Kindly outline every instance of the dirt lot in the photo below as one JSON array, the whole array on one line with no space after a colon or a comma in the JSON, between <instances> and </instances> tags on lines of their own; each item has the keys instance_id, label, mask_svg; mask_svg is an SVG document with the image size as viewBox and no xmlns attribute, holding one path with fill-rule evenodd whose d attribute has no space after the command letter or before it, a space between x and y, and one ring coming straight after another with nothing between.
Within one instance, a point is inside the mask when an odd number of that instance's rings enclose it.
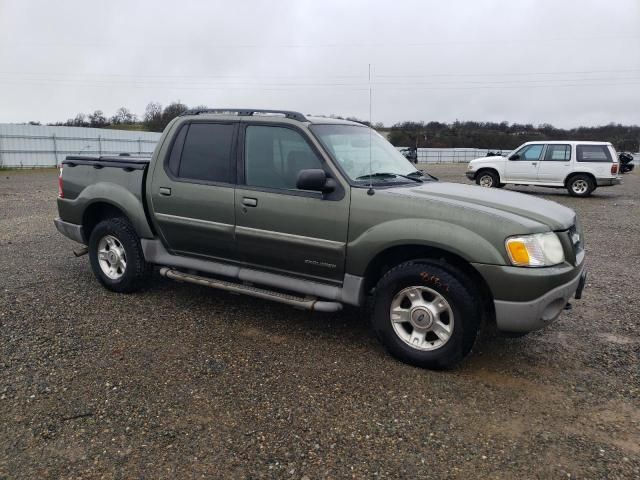
<instances>
[{"instance_id":1,"label":"dirt lot","mask_svg":"<svg viewBox=\"0 0 640 480\"><path fill-rule=\"evenodd\" d=\"M74 244L54 231L56 171L0 173L0 479L9 478L419 478L640 478L640 176L627 175L623 186L597 190L591 199L572 199L563 191L519 188L577 209L586 231L590 279L584 296L550 328L517 340L484 336L465 363L449 373L425 371L401 364L387 355L369 331L366 319L355 309L335 315L311 314L275 304L155 277L144 292L128 296L109 293L94 280L87 257L75 258L71 253ZM463 166L435 166L429 170L441 179L464 182Z\"/></svg>"}]
</instances>

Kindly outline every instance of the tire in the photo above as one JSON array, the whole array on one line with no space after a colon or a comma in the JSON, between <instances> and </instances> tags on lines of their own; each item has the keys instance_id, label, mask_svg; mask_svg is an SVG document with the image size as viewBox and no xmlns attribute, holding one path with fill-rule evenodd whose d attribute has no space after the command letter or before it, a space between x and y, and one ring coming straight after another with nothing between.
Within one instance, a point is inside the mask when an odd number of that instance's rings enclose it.
<instances>
[{"instance_id":1,"label":"tire","mask_svg":"<svg viewBox=\"0 0 640 480\"><path fill-rule=\"evenodd\" d=\"M479 173L476 177L476 184L480 186L488 188L497 187L500 185L498 173L488 170L484 170Z\"/></svg>"},{"instance_id":2,"label":"tire","mask_svg":"<svg viewBox=\"0 0 640 480\"><path fill-rule=\"evenodd\" d=\"M436 261L426 260L404 263L390 270L381 278L376 286L371 320L374 331L389 353L403 362L423 368L436 369L445 369L453 366L469 354L475 341L481 322L481 313L477 296L471 288L472 283L465 275L453 268ZM441 312L436 317L423 304L441 308ZM440 331L437 336L433 329Z\"/></svg>"},{"instance_id":3,"label":"tire","mask_svg":"<svg viewBox=\"0 0 640 480\"><path fill-rule=\"evenodd\" d=\"M595 190L596 186L593 180L589 175L583 174L578 174L570 177L567 183L567 190L571 196L580 197L587 197Z\"/></svg>"},{"instance_id":4,"label":"tire","mask_svg":"<svg viewBox=\"0 0 640 480\"><path fill-rule=\"evenodd\" d=\"M89 254L91 266L94 274L100 283L109 290L120 293L129 293L139 290L151 274L152 266L145 261L139 238L130 222L124 218L111 218L99 222L92 231L89 242Z\"/></svg>"}]
</instances>

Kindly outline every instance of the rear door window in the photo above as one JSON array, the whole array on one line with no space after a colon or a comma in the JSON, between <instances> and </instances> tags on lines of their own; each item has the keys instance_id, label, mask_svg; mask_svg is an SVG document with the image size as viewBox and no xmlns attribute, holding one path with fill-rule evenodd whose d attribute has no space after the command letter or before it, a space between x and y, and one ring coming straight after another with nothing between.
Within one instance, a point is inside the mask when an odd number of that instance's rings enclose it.
<instances>
[{"instance_id":1,"label":"rear door window","mask_svg":"<svg viewBox=\"0 0 640 480\"><path fill-rule=\"evenodd\" d=\"M577 155L577 162L612 162L612 158L611 154L607 145L579 145L576 147Z\"/></svg>"},{"instance_id":2,"label":"rear door window","mask_svg":"<svg viewBox=\"0 0 640 480\"><path fill-rule=\"evenodd\" d=\"M565 145L551 144L547 146L546 152L544 157L544 161L569 161L571 158L571 145Z\"/></svg>"},{"instance_id":3,"label":"rear door window","mask_svg":"<svg viewBox=\"0 0 640 480\"><path fill-rule=\"evenodd\" d=\"M178 177L202 182L225 183L232 183L233 179L232 149L235 125L231 124L197 123L193 123L188 126L178 169Z\"/></svg>"}]
</instances>

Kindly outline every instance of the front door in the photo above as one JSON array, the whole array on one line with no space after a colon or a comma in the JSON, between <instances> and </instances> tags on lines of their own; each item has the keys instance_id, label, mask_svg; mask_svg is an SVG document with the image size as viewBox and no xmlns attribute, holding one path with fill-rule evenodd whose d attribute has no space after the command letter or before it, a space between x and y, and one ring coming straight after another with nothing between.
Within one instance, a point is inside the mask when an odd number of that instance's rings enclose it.
<instances>
[{"instance_id":1,"label":"front door","mask_svg":"<svg viewBox=\"0 0 640 480\"><path fill-rule=\"evenodd\" d=\"M235 222L235 179L236 175L235 148L238 122L211 122L193 121L180 126L165 159L160 159L155 166L151 196L153 216L156 226L168 249L174 253L226 260L238 260L234 234Z\"/></svg>"},{"instance_id":2,"label":"front door","mask_svg":"<svg viewBox=\"0 0 640 480\"><path fill-rule=\"evenodd\" d=\"M246 125L241 135L242 154L238 184L236 191L236 236L239 254L249 266L308 278L341 282L343 278L349 207L349 192L338 180L338 188L329 194L299 190L296 186L297 174L304 169L322 169L337 180L320 154L317 147L304 131L291 126L279 124L252 124Z\"/></svg>"},{"instance_id":3,"label":"front door","mask_svg":"<svg viewBox=\"0 0 640 480\"><path fill-rule=\"evenodd\" d=\"M523 147L509 156L505 166L506 172L506 181L513 182L517 182L521 181L524 183L537 181L538 163L544 148L544 144L531 144Z\"/></svg>"},{"instance_id":4,"label":"front door","mask_svg":"<svg viewBox=\"0 0 640 480\"><path fill-rule=\"evenodd\" d=\"M571 145L567 144L548 144L545 151L543 158L539 163L538 172L538 181L546 183L557 183L562 184L570 170L571 154Z\"/></svg>"}]
</instances>

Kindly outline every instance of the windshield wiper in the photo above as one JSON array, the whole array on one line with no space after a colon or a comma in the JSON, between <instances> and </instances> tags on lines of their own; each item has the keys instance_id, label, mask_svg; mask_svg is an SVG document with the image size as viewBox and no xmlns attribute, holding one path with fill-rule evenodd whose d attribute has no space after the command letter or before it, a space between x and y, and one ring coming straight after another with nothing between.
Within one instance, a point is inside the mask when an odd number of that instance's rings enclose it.
<instances>
[{"instance_id":1,"label":"windshield wiper","mask_svg":"<svg viewBox=\"0 0 640 480\"><path fill-rule=\"evenodd\" d=\"M381 172L377 172L375 173L369 174L357 177L355 180L365 180L371 178L393 178L400 177L408 179L419 183L423 183L423 180L415 177L410 176L397 173Z\"/></svg>"},{"instance_id":2,"label":"windshield wiper","mask_svg":"<svg viewBox=\"0 0 640 480\"><path fill-rule=\"evenodd\" d=\"M417 170L406 175L410 177L413 176L419 176L423 178L423 179L428 177L432 180L438 181L438 178L426 172L425 172Z\"/></svg>"}]
</instances>

